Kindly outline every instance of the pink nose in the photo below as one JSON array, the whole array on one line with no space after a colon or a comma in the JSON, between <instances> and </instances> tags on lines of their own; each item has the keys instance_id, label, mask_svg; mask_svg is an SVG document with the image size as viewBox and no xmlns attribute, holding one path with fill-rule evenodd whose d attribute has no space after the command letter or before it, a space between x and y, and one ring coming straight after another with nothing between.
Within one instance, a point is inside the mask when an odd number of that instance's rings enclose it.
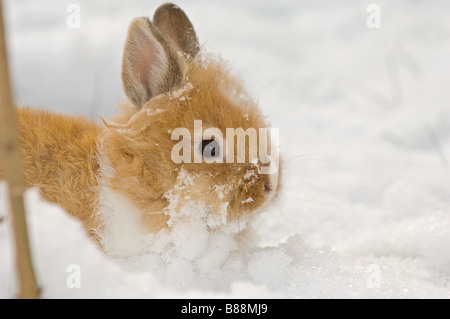
<instances>
[{"instance_id":1,"label":"pink nose","mask_svg":"<svg viewBox=\"0 0 450 319\"><path fill-rule=\"evenodd\" d=\"M268 193L272 191L271 185L272 184L268 183L264 185L264 190L267 194Z\"/></svg>"}]
</instances>

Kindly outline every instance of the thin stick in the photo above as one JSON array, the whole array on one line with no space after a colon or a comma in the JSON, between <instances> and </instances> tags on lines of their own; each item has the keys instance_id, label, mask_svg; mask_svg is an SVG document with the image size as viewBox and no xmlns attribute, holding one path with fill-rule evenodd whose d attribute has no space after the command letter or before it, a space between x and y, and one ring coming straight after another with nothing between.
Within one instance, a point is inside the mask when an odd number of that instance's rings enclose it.
<instances>
[{"instance_id":1,"label":"thin stick","mask_svg":"<svg viewBox=\"0 0 450 319\"><path fill-rule=\"evenodd\" d=\"M25 189L23 177L21 155L18 139L18 130L16 124L16 115L13 103L10 81L5 36L5 32L3 18L2 1L0 0L0 122L1 152L3 156L5 178L9 186L9 195L11 211L11 218L14 235L15 245L16 265L19 284L19 289L18 298L39 298L39 294L32 266L25 212L23 197L23 193Z\"/></svg>"}]
</instances>

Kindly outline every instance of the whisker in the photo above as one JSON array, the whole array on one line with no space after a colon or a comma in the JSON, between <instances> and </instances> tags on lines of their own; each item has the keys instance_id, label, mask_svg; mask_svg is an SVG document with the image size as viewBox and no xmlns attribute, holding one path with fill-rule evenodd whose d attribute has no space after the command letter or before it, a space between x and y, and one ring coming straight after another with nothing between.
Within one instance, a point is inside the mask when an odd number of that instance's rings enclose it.
<instances>
[{"instance_id":1,"label":"whisker","mask_svg":"<svg viewBox=\"0 0 450 319\"><path fill-rule=\"evenodd\" d=\"M261 72L250 86L252 92L255 92L257 89L258 82L259 82L263 79L265 74L270 70L274 68L274 63L270 64L272 65L268 65L264 68L261 68ZM254 96L259 97L261 92L268 87L272 86L273 85L277 83L275 82L271 82L259 89L258 90L257 94L256 92Z\"/></svg>"},{"instance_id":2,"label":"whisker","mask_svg":"<svg viewBox=\"0 0 450 319\"><path fill-rule=\"evenodd\" d=\"M262 92L268 88L269 88L276 85L278 83L274 81L275 82L272 82L268 83L259 89L257 93L255 93L255 95L258 99L259 98Z\"/></svg>"}]
</instances>

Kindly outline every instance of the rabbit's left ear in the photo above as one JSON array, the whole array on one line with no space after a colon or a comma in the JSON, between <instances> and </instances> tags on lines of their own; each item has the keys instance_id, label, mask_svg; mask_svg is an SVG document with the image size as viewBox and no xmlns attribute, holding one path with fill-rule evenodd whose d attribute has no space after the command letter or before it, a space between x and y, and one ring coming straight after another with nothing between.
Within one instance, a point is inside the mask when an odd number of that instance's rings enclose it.
<instances>
[{"instance_id":1,"label":"rabbit's left ear","mask_svg":"<svg viewBox=\"0 0 450 319\"><path fill-rule=\"evenodd\" d=\"M183 63L172 45L168 43L154 25L146 18L136 18L132 22L129 28L123 56L122 69L122 80L125 93L135 106L141 108L153 97L160 94L169 92L181 84L184 77Z\"/></svg>"},{"instance_id":2,"label":"rabbit's left ear","mask_svg":"<svg viewBox=\"0 0 450 319\"><path fill-rule=\"evenodd\" d=\"M192 24L184 12L177 6L171 3L167 3L160 6L156 11L153 18L153 23L160 31L164 38L169 37L175 44L180 49L186 53L192 58L196 56L200 48L197 37Z\"/></svg>"}]
</instances>

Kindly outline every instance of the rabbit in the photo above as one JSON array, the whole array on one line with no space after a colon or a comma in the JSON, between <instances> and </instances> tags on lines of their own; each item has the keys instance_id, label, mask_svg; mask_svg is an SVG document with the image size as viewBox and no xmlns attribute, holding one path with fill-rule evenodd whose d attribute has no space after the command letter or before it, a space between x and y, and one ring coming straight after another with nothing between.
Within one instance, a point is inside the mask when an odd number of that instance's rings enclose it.
<instances>
[{"instance_id":1,"label":"rabbit","mask_svg":"<svg viewBox=\"0 0 450 319\"><path fill-rule=\"evenodd\" d=\"M227 128L257 129L270 127L268 121L243 86L242 81L231 73L226 63L220 59L201 53L196 33L186 14L176 5L168 3L157 8L152 20L143 17L135 18L130 24L124 49L121 74L123 86L128 101L121 106L122 113L99 125L82 117L77 117L24 107L17 108L17 112L26 186L39 188L44 199L59 205L78 220L103 249L113 255L126 255L138 253L146 246L141 236L170 228L170 216L167 212L169 206L173 209L180 209L185 199L202 201L211 215L222 214L227 222L256 211L276 196L279 188L279 156L272 156L271 161L277 162L278 170L270 174L261 174L258 160L248 158L247 162L186 163L173 161L173 148L181 141L172 135L175 129L183 128L195 136L195 121L202 121L201 131L213 127L225 132ZM193 154L201 158L207 148L209 155L224 154L226 145L217 135L206 139L194 140ZM0 179L5 168L0 159ZM249 151L250 141L245 147Z\"/></svg>"}]
</instances>

